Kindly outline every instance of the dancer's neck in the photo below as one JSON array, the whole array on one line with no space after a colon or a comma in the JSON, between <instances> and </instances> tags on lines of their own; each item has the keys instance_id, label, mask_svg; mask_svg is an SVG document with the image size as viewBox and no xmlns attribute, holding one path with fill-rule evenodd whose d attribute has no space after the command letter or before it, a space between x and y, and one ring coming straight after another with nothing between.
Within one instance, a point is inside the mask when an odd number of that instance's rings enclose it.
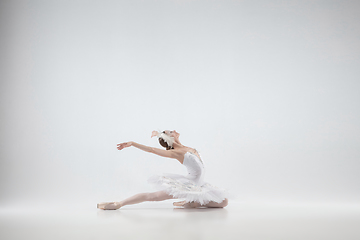
<instances>
[{"instance_id":1,"label":"dancer's neck","mask_svg":"<svg viewBox=\"0 0 360 240\"><path fill-rule=\"evenodd\" d=\"M182 148L186 147L179 142L179 141L173 143L173 148L176 149Z\"/></svg>"}]
</instances>

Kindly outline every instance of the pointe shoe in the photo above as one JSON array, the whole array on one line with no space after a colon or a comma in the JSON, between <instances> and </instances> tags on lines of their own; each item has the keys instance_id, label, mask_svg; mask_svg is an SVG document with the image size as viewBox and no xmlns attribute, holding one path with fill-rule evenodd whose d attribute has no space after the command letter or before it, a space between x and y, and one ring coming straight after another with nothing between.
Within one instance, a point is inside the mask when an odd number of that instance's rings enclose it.
<instances>
[{"instance_id":1,"label":"pointe shoe","mask_svg":"<svg viewBox=\"0 0 360 240\"><path fill-rule=\"evenodd\" d=\"M173 206L177 206L181 207L184 206L185 202L186 204L186 201L183 201L179 202L175 202L174 201Z\"/></svg>"},{"instance_id":2,"label":"pointe shoe","mask_svg":"<svg viewBox=\"0 0 360 240\"><path fill-rule=\"evenodd\" d=\"M179 202L174 202L173 205L176 206L187 208L196 208L201 207L200 203L194 202L190 202L183 201Z\"/></svg>"},{"instance_id":3,"label":"pointe shoe","mask_svg":"<svg viewBox=\"0 0 360 240\"><path fill-rule=\"evenodd\" d=\"M104 210L115 210L120 208L122 206L119 203L115 202L103 202L105 203L101 203L97 204L97 208Z\"/></svg>"},{"instance_id":4,"label":"pointe shoe","mask_svg":"<svg viewBox=\"0 0 360 240\"><path fill-rule=\"evenodd\" d=\"M196 208L201 207L201 204L197 202L188 202L182 205L184 208Z\"/></svg>"}]
</instances>

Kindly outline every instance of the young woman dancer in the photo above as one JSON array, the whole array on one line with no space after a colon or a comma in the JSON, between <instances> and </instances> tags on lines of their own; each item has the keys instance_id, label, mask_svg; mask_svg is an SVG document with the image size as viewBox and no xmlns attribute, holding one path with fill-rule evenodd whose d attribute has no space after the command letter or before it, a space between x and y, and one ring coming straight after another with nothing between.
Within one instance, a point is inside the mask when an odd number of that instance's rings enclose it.
<instances>
[{"instance_id":1,"label":"young woman dancer","mask_svg":"<svg viewBox=\"0 0 360 240\"><path fill-rule=\"evenodd\" d=\"M175 174L166 174L162 176L153 176L147 181L157 186L160 191L149 193L140 193L119 202L107 202L97 204L97 208L105 210L115 210L127 205L135 204L147 201L161 201L169 199L185 199L182 201L173 203L174 206L178 206L186 208L197 208L201 207L222 208L228 205L227 192L223 189L214 186L208 183L204 182L204 174L205 172L204 165L196 149L185 146L180 143L179 138L179 132L166 130L162 132L153 131L151 137L157 136L161 145L167 149L165 150L151 147L132 142L127 142L116 145L119 150L132 146L144 151L164 157L175 159L185 166L188 172L187 176Z\"/></svg>"}]
</instances>

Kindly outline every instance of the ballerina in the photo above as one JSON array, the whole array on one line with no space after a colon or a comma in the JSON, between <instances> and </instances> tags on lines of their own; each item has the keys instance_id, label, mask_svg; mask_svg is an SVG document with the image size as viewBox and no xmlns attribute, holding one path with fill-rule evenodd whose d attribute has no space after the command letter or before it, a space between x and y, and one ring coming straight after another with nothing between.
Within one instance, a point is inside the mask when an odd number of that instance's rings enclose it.
<instances>
[{"instance_id":1,"label":"ballerina","mask_svg":"<svg viewBox=\"0 0 360 240\"><path fill-rule=\"evenodd\" d=\"M115 210L127 205L135 204L147 201L161 201L171 199L185 199L182 201L173 203L172 205L187 208L198 208L202 207L213 208L222 208L228 206L227 191L212 185L204 181L204 176L205 170L204 165L200 156L196 149L185 146L180 143L179 138L179 132L166 130L162 132L153 131L151 137L157 136L160 144L167 150L150 147L131 141L117 144L117 149L120 150L132 146L144 151L164 157L175 159L185 166L188 171L188 175L184 176L176 174L167 174L160 176L153 176L149 178L148 182L155 185L160 191L148 193L140 193L119 202L106 202L97 204L97 208L105 210Z\"/></svg>"}]
</instances>

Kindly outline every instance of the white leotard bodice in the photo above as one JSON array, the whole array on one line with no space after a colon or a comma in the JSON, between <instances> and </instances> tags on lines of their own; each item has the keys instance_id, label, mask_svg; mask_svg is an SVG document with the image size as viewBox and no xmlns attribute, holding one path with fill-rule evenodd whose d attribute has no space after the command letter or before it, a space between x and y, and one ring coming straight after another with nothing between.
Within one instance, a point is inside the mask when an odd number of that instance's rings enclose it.
<instances>
[{"instance_id":1,"label":"white leotard bodice","mask_svg":"<svg viewBox=\"0 0 360 240\"><path fill-rule=\"evenodd\" d=\"M190 179L196 183L196 184L201 186L203 182L205 171L205 169L202 160L197 156L193 153L189 152L186 152L184 156L184 158L183 165L187 168L188 174L186 177L189 179Z\"/></svg>"}]
</instances>

